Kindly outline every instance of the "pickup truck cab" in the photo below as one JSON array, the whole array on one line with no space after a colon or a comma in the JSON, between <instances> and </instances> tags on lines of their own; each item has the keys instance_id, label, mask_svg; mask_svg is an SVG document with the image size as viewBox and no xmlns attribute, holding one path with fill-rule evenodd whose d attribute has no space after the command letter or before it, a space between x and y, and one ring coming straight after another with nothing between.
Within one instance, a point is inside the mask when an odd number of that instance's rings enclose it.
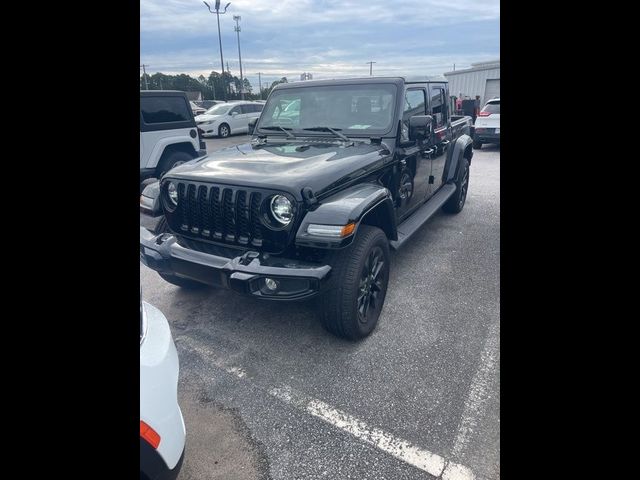
<instances>
[{"instance_id":1,"label":"pickup truck cab","mask_svg":"<svg viewBox=\"0 0 640 480\"><path fill-rule=\"evenodd\" d=\"M375 327L384 304L390 272L390 249L399 249L441 206L448 213L459 213L465 204L472 156L471 117L450 116L447 81L442 79L369 77L360 79L309 81L277 85L270 94L259 119L251 123L252 142L227 148L169 171L160 182L155 200L148 197L146 210L165 218L167 230L158 234L140 227L140 260L174 285L189 287L204 283L264 300L281 301L302 300L322 296L321 313L324 325L333 334L355 340L369 335Z\"/></svg>"},{"instance_id":2,"label":"pickup truck cab","mask_svg":"<svg viewBox=\"0 0 640 480\"><path fill-rule=\"evenodd\" d=\"M197 129L192 110L185 92L177 91L169 91L149 90L140 92L140 182L152 177L159 178L174 167L193 159L206 154L206 146Z\"/></svg>"}]
</instances>

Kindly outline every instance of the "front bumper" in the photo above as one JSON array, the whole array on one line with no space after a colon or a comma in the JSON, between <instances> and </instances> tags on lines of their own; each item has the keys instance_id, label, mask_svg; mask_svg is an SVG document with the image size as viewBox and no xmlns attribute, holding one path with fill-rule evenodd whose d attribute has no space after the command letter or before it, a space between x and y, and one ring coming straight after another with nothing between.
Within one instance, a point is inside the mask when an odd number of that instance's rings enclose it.
<instances>
[{"instance_id":1,"label":"front bumper","mask_svg":"<svg viewBox=\"0 0 640 480\"><path fill-rule=\"evenodd\" d=\"M269 300L297 300L311 298L325 289L331 270L331 266L311 263L296 259L281 258L250 251L234 258L230 258L206 253L186 248L178 244L175 236L168 234L155 235L140 226L140 260L148 267L161 273L183 277L214 286L233 290L241 294ZM275 280L277 285L277 290L270 290L265 281L268 277Z\"/></svg>"},{"instance_id":2,"label":"front bumper","mask_svg":"<svg viewBox=\"0 0 640 480\"><path fill-rule=\"evenodd\" d=\"M150 478L154 478L152 473L162 471L174 471L178 469L185 446L186 430L181 410L178 403L177 392L179 373L179 361L169 324L165 316L158 309L143 301L142 304L143 314L146 319L146 330L140 346L140 419L152 428L161 438L156 450L141 437L140 463L141 471L147 472Z\"/></svg>"},{"instance_id":3,"label":"front bumper","mask_svg":"<svg viewBox=\"0 0 640 480\"><path fill-rule=\"evenodd\" d=\"M219 125L216 123L212 123L214 124L198 124L197 127L202 131L202 135L214 135L214 136L218 134L218 129Z\"/></svg>"}]
</instances>

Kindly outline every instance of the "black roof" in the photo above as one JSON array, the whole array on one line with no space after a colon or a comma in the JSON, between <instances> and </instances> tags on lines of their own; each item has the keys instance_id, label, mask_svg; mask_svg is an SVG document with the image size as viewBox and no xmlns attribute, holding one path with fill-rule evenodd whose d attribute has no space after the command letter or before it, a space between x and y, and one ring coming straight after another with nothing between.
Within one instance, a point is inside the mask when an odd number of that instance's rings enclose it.
<instances>
[{"instance_id":1,"label":"black roof","mask_svg":"<svg viewBox=\"0 0 640 480\"><path fill-rule=\"evenodd\" d=\"M312 80L277 84L274 89L298 88L302 87L315 86L341 85L358 84L374 84L393 83L399 85L406 83L427 83L432 82L443 83L447 83L446 79L442 77L383 77L378 76L374 77L365 77L340 79Z\"/></svg>"}]
</instances>

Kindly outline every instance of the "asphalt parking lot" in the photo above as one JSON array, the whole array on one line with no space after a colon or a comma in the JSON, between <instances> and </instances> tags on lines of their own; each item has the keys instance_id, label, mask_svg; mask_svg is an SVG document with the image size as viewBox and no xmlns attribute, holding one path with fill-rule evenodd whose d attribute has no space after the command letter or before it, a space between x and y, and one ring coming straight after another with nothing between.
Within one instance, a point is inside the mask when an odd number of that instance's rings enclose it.
<instances>
[{"instance_id":1,"label":"asphalt parking lot","mask_svg":"<svg viewBox=\"0 0 640 480\"><path fill-rule=\"evenodd\" d=\"M169 320L180 358L179 398L187 429L186 457L179 479L426 479L498 479L500 475L499 323L500 239L500 147L485 145L473 158L467 204L459 215L436 214L399 252L392 252L391 274L386 302L376 332L357 344L335 338L323 329L317 315L317 303L267 303L207 287L188 292L163 281L156 273L140 264L143 298L159 308ZM236 136L225 139L206 139L208 152L247 141L248 136Z\"/></svg>"}]
</instances>

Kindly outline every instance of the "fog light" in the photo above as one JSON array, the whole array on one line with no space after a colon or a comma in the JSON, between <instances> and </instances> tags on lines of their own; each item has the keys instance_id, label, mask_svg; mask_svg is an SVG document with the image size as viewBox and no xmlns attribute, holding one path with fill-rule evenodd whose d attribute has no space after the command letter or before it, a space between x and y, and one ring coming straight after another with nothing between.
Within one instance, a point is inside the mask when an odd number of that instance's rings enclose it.
<instances>
[{"instance_id":1,"label":"fog light","mask_svg":"<svg viewBox=\"0 0 640 480\"><path fill-rule=\"evenodd\" d=\"M272 291L276 291L279 287L279 283L277 280L270 278L265 278L265 285L268 289Z\"/></svg>"}]
</instances>

